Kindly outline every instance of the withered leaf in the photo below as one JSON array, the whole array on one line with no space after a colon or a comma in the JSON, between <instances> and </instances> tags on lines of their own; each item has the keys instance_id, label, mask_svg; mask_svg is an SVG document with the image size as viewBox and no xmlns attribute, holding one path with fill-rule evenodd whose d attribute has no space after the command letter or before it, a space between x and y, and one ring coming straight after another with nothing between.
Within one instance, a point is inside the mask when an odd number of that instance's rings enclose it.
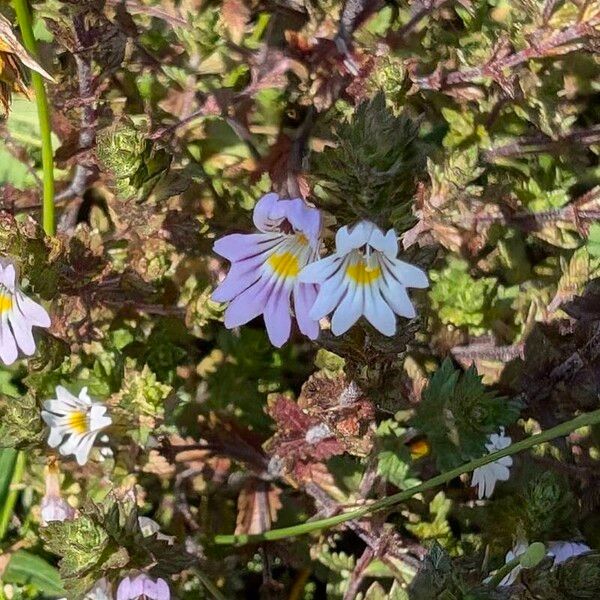
<instances>
[{"instance_id":1,"label":"withered leaf","mask_svg":"<svg viewBox=\"0 0 600 600\"><path fill-rule=\"evenodd\" d=\"M28 94L23 67L23 65L38 73L50 81L54 82L52 76L39 65L18 40L12 30L11 23L0 13L0 103L6 112L8 111L12 92Z\"/></svg>"},{"instance_id":2,"label":"withered leaf","mask_svg":"<svg viewBox=\"0 0 600 600\"><path fill-rule=\"evenodd\" d=\"M272 528L272 524L276 521L278 513L282 505L280 498L281 489L268 482L252 479L247 483L238 496L238 512L236 522L235 534L259 534Z\"/></svg>"}]
</instances>

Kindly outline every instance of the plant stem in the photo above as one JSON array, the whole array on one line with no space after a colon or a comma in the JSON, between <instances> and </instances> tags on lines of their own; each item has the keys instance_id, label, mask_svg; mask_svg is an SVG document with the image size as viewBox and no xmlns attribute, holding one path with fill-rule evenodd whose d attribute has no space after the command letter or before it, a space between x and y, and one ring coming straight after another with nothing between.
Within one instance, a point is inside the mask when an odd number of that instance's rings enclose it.
<instances>
[{"instance_id":1,"label":"plant stem","mask_svg":"<svg viewBox=\"0 0 600 600\"><path fill-rule=\"evenodd\" d=\"M211 595L213 596L215 600L226 600L225 596L220 592L207 575L200 571L197 571L197 574L200 581Z\"/></svg>"},{"instance_id":2,"label":"plant stem","mask_svg":"<svg viewBox=\"0 0 600 600\"><path fill-rule=\"evenodd\" d=\"M517 556L507 563L500 567L494 575L490 578L489 583L490 587L497 587L506 576L515 568L520 565L520 556Z\"/></svg>"},{"instance_id":3,"label":"plant stem","mask_svg":"<svg viewBox=\"0 0 600 600\"><path fill-rule=\"evenodd\" d=\"M24 472L25 464L25 454L21 451L19 451L15 460L9 488L5 498L4 503L0 512L0 540L2 540L7 532L19 492L17 488L21 481Z\"/></svg>"},{"instance_id":4,"label":"plant stem","mask_svg":"<svg viewBox=\"0 0 600 600\"><path fill-rule=\"evenodd\" d=\"M600 423L600 408L598 410L583 414L540 433L515 443L503 449L473 460L465 464L440 474L420 484L402 492L381 498L369 505L330 517L293 526L267 531L261 534L217 535L213 540L216 545L239 545L284 539L329 528L351 520L362 518L370 513L390 507L407 500L418 494L432 489L446 483L463 474L496 461L503 457L509 456L549 441L555 438L565 436L582 427Z\"/></svg>"},{"instance_id":5,"label":"plant stem","mask_svg":"<svg viewBox=\"0 0 600 600\"><path fill-rule=\"evenodd\" d=\"M51 138L51 128L48 102L43 77L38 73L31 70L31 79L36 101L42 146L43 192L42 217L43 229L47 235L55 235L55 230L53 152ZM37 59L37 44L33 33L31 16L26 0L13 0L13 5L16 13L17 19L25 47L32 56Z\"/></svg>"}]
</instances>

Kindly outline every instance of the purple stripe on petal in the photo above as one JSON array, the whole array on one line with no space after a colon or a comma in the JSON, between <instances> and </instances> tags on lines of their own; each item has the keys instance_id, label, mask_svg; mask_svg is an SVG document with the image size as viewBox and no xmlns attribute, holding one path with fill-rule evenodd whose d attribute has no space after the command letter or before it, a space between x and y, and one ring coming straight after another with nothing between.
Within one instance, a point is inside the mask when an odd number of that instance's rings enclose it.
<instances>
[{"instance_id":1,"label":"purple stripe on petal","mask_svg":"<svg viewBox=\"0 0 600 600\"><path fill-rule=\"evenodd\" d=\"M422 269L398 259L390 259L384 256L383 261L387 271L396 279L406 287L413 288L425 288L429 287L429 283L427 275Z\"/></svg>"},{"instance_id":2,"label":"purple stripe on petal","mask_svg":"<svg viewBox=\"0 0 600 600\"><path fill-rule=\"evenodd\" d=\"M46 327L50 327L51 323L50 317L44 307L30 299L20 292L18 291L15 295L18 307L21 312L29 323L34 326Z\"/></svg>"},{"instance_id":3,"label":"purple stripe on petal","mask_svg":"<svg viewBox=\"0 0 600 600\"><path fill-rule=\"evenodd\" d=\"M214 291L211 297L215 302L223 302L232 300L234 297L240 294L254 284L261 276L260 266L265 262L261 255L260 257L246 260L234 263L226 277Z\"/></svg>"},{"instance_id":4,"label":"purple stripe on petal","mask_svg":"<svg viewBox=\"0 0 600 600\"><path fill-rule=\"evenodd\" d=\"M15 306L8 314L10 324L13 331L16 342L19 347L25 355L30 356L35 352L35 342L33 337L31 325L25 321L24 317Z\"/></svg>"},{"instance_id":5,"label":"purple stripe on petal","mask_svg":"<svg viewBox=\"0 0 600 600\"><path fill-rule=\"evenodd\" d=\"M300 273L298 277L299 281L307 283L323 283L328 279L333 276L342 262L338 255L334 254L318 261L307 264Z\"/></svg>"},{"instance_id":6,"label":"purple stripe on petal","mask_svg":"<svg viewBox=\"0 0 600 600\"><path fill-rule=\"evenodd\" d=\"M231 302L225 312L224 319L225 326L230 329L244 324L250 321L259 315L264 311L268 299L273 290L274 282L264 277L244 291Z\"/></svg>"},{"instance_id":7,"label":"purple stripe on petal","mask_svg":"<svg viewBox=\"0 0 600 600\"><path fill-rule=\"evenodd\" d=\"M247 258L255 256L267 251L281 241L282 235L278 233L260 233L258 234L234 234L228 235L215 241L213 248L214 252L222 256L232 262L243 260Z\"/></svg>"},{"instance_id":8,"label":"purple stripe on petal","mask_svg":"<svg viewBox=\"0 0 600 600\"><path fill-rule=\"evenodd\" d=\"M291 291L288 286L280 285L270 296L264 311L264 318L267 331L271 343L276 347L281 347L289 338L291 331L290 296Z\"/></svg>"},{"instance_id":9,"label":"purple stripe on petal","mask_svg":"<svg viewBox=\"0 0 600 600\"><path fill-rule=\"evenodd\" d=\"M1 318L0 323L0 358L4 364L9 365L15 362L18 356L18 352L15 340L12 332L9 327L6 313L4 313Z\"/></svg>"},{"instance_id":10,"label":"purple stripe on petal","mask_svg":"<svg viewBox=\"0 0 600 600\"><path fill-rule=\"evenodd\" d=\"M344 269L341 269L336 273L322 285L320 286L318 295L316 300L309 312L309 316L314 319L320 319L331 312L339 303L347 292L350 286L346 278Z\"/></svg>"},{"instance_id":11,"label":"purple stripe on petal","mask_svg":"<svg viewBox=\"0 0 600 600\"><path fill-rule=\"evenodd\" d=\"M377 285L367 285L364 291L365 297L364 314L366 318L378 331L387 336L391 336L395 334L396 328L396 318L390 306L385 302Z\"/></svg>"},{"instance_id":12,"label":"purple stripe on petal","mask_svg":"<svg viewBox=\"0 0 600 600\"><path fill-rule=\"evenodd\" d=\"M318 294L316 286L311 284L303 284L299 283L294 286L293 291L295 315L301 332L313 340L317 338L319 333L319 325L318 320L313 319L309 316L309 312L314 304Z\"/></svg>"},{"instance_id":13,"label":"purple stripe on petal","mask_svg":"<svg viewBox=\"0 0 600 600\"><path fill-rule=\"evenodd\" d=\"M352 327L363 313L364 309L364 301L363 286L354 285L349 288L347 293L335 311L331 321L331 329L333 334L337 336L342 334Z\"/></svg>"}]
</instances>

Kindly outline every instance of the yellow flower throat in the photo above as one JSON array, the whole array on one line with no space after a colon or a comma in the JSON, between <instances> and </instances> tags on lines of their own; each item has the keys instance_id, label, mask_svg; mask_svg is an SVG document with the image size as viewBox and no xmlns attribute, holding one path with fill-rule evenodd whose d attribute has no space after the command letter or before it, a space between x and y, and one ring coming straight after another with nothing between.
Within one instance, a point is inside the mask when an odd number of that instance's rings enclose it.
<instances>
[{"instance_id":1,"label":"yellow flower throat","mask_svg":"<svg viewBox=\"0 0 600 600\"><path fill-rule=\"evenodd\" d=\"M67 422L69 429L78 434L85 434L88 430L88 417L87 412L78 411L71 413L68 417Z\"/></svg>"},{"instance_id":2,"label":"yellow flower throat","mask_svg":"<svg viewBox=\"0 0 600 600\"><path fill-rule=\"evenodd\" d=\"M381 275L381 270L379 266L369 266L363 258L358 262L350 264L346 269L346 275L356 283L359 285L368 285L379 278Z\"/></svg>"}]
</instances>

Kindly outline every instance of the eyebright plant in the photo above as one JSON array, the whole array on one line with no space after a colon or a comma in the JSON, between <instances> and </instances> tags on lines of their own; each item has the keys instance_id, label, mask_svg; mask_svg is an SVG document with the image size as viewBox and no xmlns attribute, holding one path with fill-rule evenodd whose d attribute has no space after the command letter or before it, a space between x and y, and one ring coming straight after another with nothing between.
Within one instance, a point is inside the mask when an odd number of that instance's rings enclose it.
<instances>
[{"instance_id":1,"label":"eyebright plant","mask_svg":"<svg viewBox=\"0 0 600 600\"><path fill-rule=\"evenodd\" d=\"M96 2L10 0L0 5L0 600L192 600L242 598L305 600L550 600L600 597L599 477L600 427L600 198L598 105L600 5L597 1L333 0L264 3L256 0Z\"/></svg>"}]
</instances>

